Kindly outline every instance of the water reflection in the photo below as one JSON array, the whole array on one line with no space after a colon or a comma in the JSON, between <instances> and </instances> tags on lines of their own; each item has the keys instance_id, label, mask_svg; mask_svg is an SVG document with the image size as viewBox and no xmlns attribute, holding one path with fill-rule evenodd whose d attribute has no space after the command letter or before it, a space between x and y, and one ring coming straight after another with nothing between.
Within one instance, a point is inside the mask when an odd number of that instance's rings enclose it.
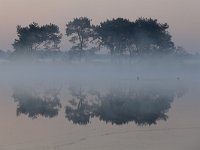
<instances>
[{"instance_id":1,"label":"water reflection","mask_svg":"<svg viewBox=\"0 0 200 150\"><path fill-rule=\"evenodd\" d=\"M97 111L99 107L98 102L98 97L93 97L93 95L89 93L87 93L82 89L81 88L79 89L76 87L70 87L69 90L71 94L74 97L69 101L69 105L65 107L67 108L65 109L66 117L69 121L71 121L75 124L87 124L90 122L90 118L95 116Z\"/></svg>"},{"instance_id":2,"label":"water reflection","mask_svg":"<svg viewBox=\"0 0 200 150\"><path fill-rule=\"evenodd\" d=\"M166 114L171 107L171 102L173 102L174 98L174 96L169 93L165 94L160 91L156 90L147 91L143 90L142 91L138 91L134 89L122 89L116 88L118 89L111 89L109 93L104 96L99 107L96 115L102 120L107 122L111 122L113 124L125 124L133 121L134 122L139 125L148 125L155 124L159 120L167 120L167 117L168 118Z\"/></svg>"},{"instance_id":3,"label":"water reflection","mask_svg":"<svg viewBox=\"0 0 200 150\"><path fill-rule=\"evenodd\" d=\"M140 126L157 124L158 120L162 120L166 121L168 118L167 113L171 107L171 103L173 102L176 97L180 97L187 91L183 88L175 88L149 87L125 86L119 85L117 86L112 86L103 91L104 90L99 90L87 88L83 88L82 86L75 86L65 87L63 91L65 91L65 96L67 104L65 107L65 116L67 119L75 124L85 125L91 122L91 118L98 118L102 121L118 125L125 124L132 122ZM34 119L40 116L51 118L57 116L59 111L61 108L61 101L59 98L60 90L52 89L45 90L39 92L35 89L29 88L15 88L13 96L14 100L17 104L17 117L21 114L25 114L29 117Z\"/></svg>"},{"instance_id":4,"label":"water reflection","mask_svg":"<svg viewBox=\"0 0 200 150\"><path fill-rule=\"evenodd\" d=\"M130 122L134 122L138 125L149 125L156 124L160 120L167 120L168 117L166 113L168 112L171 107L171 104L176 96L179 97L184 94L184 90L179 90L156 89L152 87L151 89L140 89L129 87L121 87L117 86L117 88L112 88L107 91L106 94L102 94L96 91L90 91L87 93L80 90L79 93L73 91L72 93L76 93L71 101L69 106L66 106L66 117L71 121L76 124L85 124L89 123L92 117L96 117L103 121L108 122L119 125L126 124Z\"/></svg>"},{"instance_id":5,"label":"water reflection","mask_svg":"<svg viewBox=\"0 0 200 150\"><path fill-rule=\"evenodd\" d=\"M14 100L17 104L17 111L16 109L17 116L24 114L33 119L37 118L38 116L42 116L50 118L54 117L58 115L58 112L61 107L60 99L58 97L59 92L58 91L54 89L55 90L49 89L51 90L46 90L42 95L38 93L33 89L28 87L24 88L15 88L14 91L13 96Z\"/></svg>"}]
</instances>

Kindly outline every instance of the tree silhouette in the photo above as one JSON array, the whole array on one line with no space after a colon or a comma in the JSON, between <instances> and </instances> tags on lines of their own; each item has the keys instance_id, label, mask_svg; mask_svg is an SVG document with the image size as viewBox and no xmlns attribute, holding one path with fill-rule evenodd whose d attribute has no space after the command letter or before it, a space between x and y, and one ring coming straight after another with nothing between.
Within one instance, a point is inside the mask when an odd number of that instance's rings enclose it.
<instances>
[{"instance_id":1,"label":"tree silhouette","mask_svg":"<svg viewBox=\"0 0 200 150\"><path fill-rule=\"evenodd\" d=\"M168 31L169 25L166 23L159 23L157 19L147 18L139 18L135 21L129 21L128 19L120 18L115 19L107 20L95 26L91 24L91 20L86 17L82 17L76 18L66 24L66 29L65 34L70 38L69 40L73 45L69 52L69 56L75 56L79 55L81 59L83 54L87 55L93 54L102 47L107 48L110 52L111 55L119 55L128 54L131 56L147 54L157 55L158 54L175 54L188 55L184 51L180 51L180 49L176 49L172 40L172 37ZM59 30L59 27L53 24L41 26L34 22L27 27L17 26L17 34L18 38L14 41L13 45L15 52L22 53L31 53L36 51L40 49L55 50L59 49L59 45L61 41L62 35Z\"/></svg>"},{"instance_id":2,"label":"tree silhouette","mask_svg":"<svg viewBox=\"0 0 200 150\"><path fill-rule=\"evenodd\" d=\"M18 39L15 39L13 46L16 52L20 53L30 53L35 52L35 51L40 49L55 50L59 49L59 45L61 41L62 35L61 33L60 35L59 27L53 24L46 25L42 26L40 26L36 23L32 23L27 27L17 26L17 31Z\"/></svg>"},{"instance_id":3,"label":"tree silhouette","mask_svg":"<svg viewBox=\"0 0 200 150\"><path fill-rule=\"evenodd\" d=\"M69 41L73 43L75 45L72 48L73 51L78 51L78 52L80 55L81 56L83 52L83 49L88 47L89 41L90 43L90 38L92 38L93 30L93 26L91 24L91 20L86 17L79 17L81 18L76 18L68 23L67 22L66 29L66 35L69 37L71 37Z\"/></svg>"},{"instance_id":4,"label":"tree silhouette","mask_svg":"<svg viewBox=\"0 0 200 150\"><path fill-rule=\"evenodd\" d=\"M133 25L134 31L134 35L133 33L134 38L134 42L137 54L144 54L148 53L151 54L168 53L173 52L174 48L175 50L174 44L172 41L171 36L167 30L169 27L170 26L166 23L163 24L158 22L156 19L146 18L140 18L136 20Z\"/></svg>"},{"instance_id":5,"label":"tree silhouette","mask_svg":"<svg viewBox=\"0 0 200 150\"><path fill-rule=\"evenodd\" d=\"M140 18L133 22L130 21L126 19L121 18L117 18L117 19L108 20L104 22L101 22L99 26L96 26L96 39L100 39L102 45L103 45L109 49L111 54L122 54L126 52L129 52L130 56L132 56L140 54L164 54L173 52L175 48L171 38L171 36L167 30L169 27L167 23L161 24L163 23L157 23L159 22L155 19L147 18Z\"/></svg>"},{"instance_id":6,"label":"tree silhouette","mask_svg":"<svg viewBox=\"0 0 200 150\"><path fill-rule=\"evenodd\" d=\"M107 47L110 51L111 55L118 54L123 54L126 50L128 42L128 40L130 40L132 31L131 33L132 28L131 24L132 24L129 20L121 18L117 18L117 19L108 20L104 22L101 22L99 26L96 27L96 29L97 37L101 40L101 44Z\"/></svg>"}]
</instances>

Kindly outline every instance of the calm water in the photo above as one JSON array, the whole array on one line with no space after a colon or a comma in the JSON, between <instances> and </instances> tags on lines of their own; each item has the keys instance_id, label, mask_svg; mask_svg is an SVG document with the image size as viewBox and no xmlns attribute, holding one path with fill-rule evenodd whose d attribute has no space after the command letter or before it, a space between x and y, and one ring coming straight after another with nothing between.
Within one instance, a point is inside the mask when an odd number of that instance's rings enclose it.
<instances>
[{"instance_id":1,"label":"calm water","mask_svg":"<svg viewBox=\"0 0 200 150\"><path fill-rule=\"evenodd\" d=\"M37 73L34 74L34 69L21 68L15 69L11 67L7 70L4 66L0 88L0 150L64 150L68 149L73 150L134 150L200 150L200 140L200 81L198 81L195 74L190 76L181 73L179 77L177 73L159 76L155 76L151 73L147 76L138 72L129 71L129 75L122 73L117 68L113 73L101 73L110 70L105 68L98 72L85 70L81 75L82 70L77 71L62 72L64 75L56 74L52 69L37 68ZM57 68L56 72L60 72L61 68ZM27 71L22 73L22 69ZM67 68L62 67L62 70Z\"/></svg>"}]
</instances>

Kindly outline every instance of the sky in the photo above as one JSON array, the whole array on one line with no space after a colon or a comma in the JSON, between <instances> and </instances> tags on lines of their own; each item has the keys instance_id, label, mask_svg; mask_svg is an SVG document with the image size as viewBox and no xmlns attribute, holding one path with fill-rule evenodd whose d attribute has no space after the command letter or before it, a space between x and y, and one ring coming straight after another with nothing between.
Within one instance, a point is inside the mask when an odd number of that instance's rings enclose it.
<instances>
[{"instance_id":1,"label":"sky","mask_svg":"<svg viewBox=\"0 0 200 150\"><path fill-rule=\"evenodd\" d=\"M19 25L26 26L32 22L36 22L41 25L45 24L54 23L59 26L63 34L63 39L61 45L61 50L67 50L70 46L65 35L65 27L66 23L76 17L86 16L92 19L92 23L97 24L102 21L114 18L121 17L129 19L133 21L139 17L150 17L156 19L162 23L168 23L170 27L169 31L173 37L173 41L175 42L176 46L182 46L187 50L193 53L200 52L200 21L199 17L200 11L200 0L0 0L0 49L5 50L13 50L12 44L17 37L16 30L16 26Z\"/></svg>"}]
</instances>

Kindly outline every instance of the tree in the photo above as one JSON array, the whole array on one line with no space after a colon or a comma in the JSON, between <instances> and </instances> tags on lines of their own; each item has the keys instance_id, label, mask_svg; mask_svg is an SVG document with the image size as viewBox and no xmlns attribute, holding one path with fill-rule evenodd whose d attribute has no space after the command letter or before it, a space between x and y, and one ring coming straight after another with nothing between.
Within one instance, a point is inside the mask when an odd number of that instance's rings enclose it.
<instances>
[{"instance_id":1,"label":"tree","mask_svg":"<svg viewBox=\"0 0 200 150\"><path fill-rule=\"evenodd\" d=\"M53 50L59 49L59 45L61 41L62 35L59 30L59 27L53 24L46 25L42 26L40 26L36 23L32 23L27 27L23 27L19 25L17 27L17 31L18 39L15 39L13 46L17 53L18 52L23 52L27 53L34 52L39 49L46 49L50 50L51 49L55 49Z\"/></svg>"},{"instance_id":2,"label":"tree","mask_svg":"<svg viewBox=\"0 0 200 150\"><path fill-rule=\"evenodd\" d=\"M59 45L61 42L62 35L59 30L59 27L53 24L49 24L51 25L46 25L41 27L41 32L43 36L43 41L44 45L43 45L45 49L56 49L54 50L60 49Z\"/></svg>"},{"instance_id":3,"label":"tree","mask_svg":"<svg viewBox=\"0 0 200 150\"><path fill-rule=\"evenodd\" d=\"M166 23L157 23L159 22L155 19L140 18L136 20L133 25L134 30L133 35L134 39L134 43L133 43L135 46L137 54L152 53L154 54L159 53L169 53L173 51L174 49L174 44L172 41L171 36L167 30L169 27L170 26Z\"/></svg>"},{"instance_id":4,"label":"tree","mask_svg":"<svg viewBox=\"0 0 200 150\"><path fill-rule=\"evenodd\" d=\"M117 19L108 20L104 22L100 23L100 25L96 27L96 39L100 39L102 45L103 45L109 49L111 54L122 54L128 51L131 56L138 54L147 54L145 53L151 54L168 53L173 52L175 48L171 38L171 36L167 30L169 27L167 23L158 23L157 19L145 18L140 18L133 22L130 21L126 19L121 18L117 18Z\"/></svg>"},{"instance_id":5,"label":"tree","mask_svg":"<svg viewBox=\"0 0 200 150\"><path fill-rule=\"evenodd\" d=\"M72 21L69 22L66 26L66 35L69 37L71 37L69 41L76 45L74 45L72 48L72 50L78 50L81 56L83 52L84 47L85 48L87 48L91 38L92 38L93 30L93 26L91 24L91 20L86 17L79 17L81 18L76 18Z\"/></svg>"},{"instance_id":6,"label":"tree","mask_svg":"<svg viewBox=\"0 0 200 150\"><path fill-rule=\"evenodd\" d=\"M110 50L111 55L118 54L123 54L126 50L129 39L130 41L131 36L131 32L132 28L131 27L131 23L129 20L121 18L117 18L117 19L108 20L104 22L101 22L99 26L96 27L96 32L98 37L101 41L102 44Z\"/></svg>"}]
</instances>

